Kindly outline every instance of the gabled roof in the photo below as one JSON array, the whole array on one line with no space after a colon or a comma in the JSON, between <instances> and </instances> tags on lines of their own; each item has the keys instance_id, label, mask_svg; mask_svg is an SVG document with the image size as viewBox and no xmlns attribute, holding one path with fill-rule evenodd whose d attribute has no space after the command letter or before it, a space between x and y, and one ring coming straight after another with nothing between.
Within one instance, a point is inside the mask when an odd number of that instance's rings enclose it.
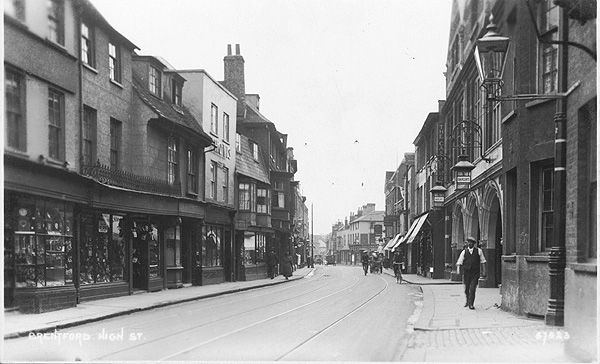
<instances>
[{"instance_id":1,"label":"gabled roof","mask_svg":"<svg viewBox=\"0 0 600 364\"><path fill-rule=\"evenodd\" d=\"M102 15L93 5L89 0L83 0L79 1L74 1L75 6L80 6L81 11L82 15L88 19L93 20L100 24L107 32L110 36L117 38L121 43L125 45L130 49L140 49L128 39L112 27L108 22Z\"/></svg>"},{"instance_id":2,"label":"gabled roof","mask_svg":"<svg viewBox=\"0 0 600 364\"><path fill-rule=\"evenodd\" d=\"M379 221L383 222L385 213L385 211L374 211L367 213L353 220L352 223L356 222L365 221Z\"/></svg>"},{"instance_id":3,"label":"gabled roof","mask_svg":"<svg viewBox=\"0 0 600 364\"><path fill-rule=\"evenodd\" d=\"M194 136L199 137L203 145L211 145L213 142L212 138L206 133L203 130L200 125L185 106L177 106L166 102L158 98L152 94L144 87L139 79L134 74L133 79L133 87L136 93L145 104L156 113L159 119L163 119L170 122L188 132L192 132Z\"/></svg>"},{"instance_id":4,"label":"gabled roof","mask_svg":"<svg viewBox=\"0 0 600 364\"><path fill-rule=\"evenodd\" d=\"M236 173L249 177L266 184L270 184L269 173L263 159L263 154L259 152L259 160L257 161L253 158L253 153L250 147L249 138L240 134L241 153L236 153L236 164L235 162Z\"/></svg>"}]
</instances>

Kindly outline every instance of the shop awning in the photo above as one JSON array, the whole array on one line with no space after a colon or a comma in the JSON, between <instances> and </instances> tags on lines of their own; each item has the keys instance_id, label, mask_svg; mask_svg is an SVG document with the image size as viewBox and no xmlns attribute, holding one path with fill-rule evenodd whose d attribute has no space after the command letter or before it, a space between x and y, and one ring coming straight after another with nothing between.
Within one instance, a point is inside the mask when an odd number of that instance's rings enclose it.
<instances>
[{"instance_id":1,"label":"shop awning","mask_svg":"<svg viewBox=\"0 0 600 364\"><path fill-rule=\"evenodd\" d=\"M401 245L405 243L411 243L419 232L429 213L427 213L414 220L407 233L403 238L398 240L391 250L394 252Z\"/></svg>"},{"instance_id":2,"label":"shop awning","mask_svg":"<svg viewBox=\"0 0 600 364\"><path fill-rule=\"evenodd\" d=\"M408 244L412 243L412 242L419 233L428 216L428 213L427 213L423 215L418 219L417 218L416 222L412 224L416 226L415 227L410 234L407 234L408 238L406 239L406 243Z\"/></svg>"},{"instance_id":3,"label":"shop awning","mask_svg":"<svg viewBox=\"0 0 600 364\"><path fill-rule=\"evenodd\" d=\"M401 237L401 234L397 234L395 237L390 240L384 248L384 250L391 250L393 247Z\"/></svg>"}]
</instances>

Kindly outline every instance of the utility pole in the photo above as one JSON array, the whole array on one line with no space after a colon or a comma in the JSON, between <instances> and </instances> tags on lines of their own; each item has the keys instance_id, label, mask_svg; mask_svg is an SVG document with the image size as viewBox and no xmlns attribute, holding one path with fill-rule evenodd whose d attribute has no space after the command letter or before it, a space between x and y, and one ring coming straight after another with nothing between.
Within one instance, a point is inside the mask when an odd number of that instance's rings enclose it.
<instances>
[{"instance_id":1,"label":"utility pole","mask_svg":"<svg viewBox=\"0 0 600 364\"><path fill-rule=\"evenodd\" d=\"M311 202L311 267L314 268L314 214L313 205Z\"/></svg>"}]
</instances>

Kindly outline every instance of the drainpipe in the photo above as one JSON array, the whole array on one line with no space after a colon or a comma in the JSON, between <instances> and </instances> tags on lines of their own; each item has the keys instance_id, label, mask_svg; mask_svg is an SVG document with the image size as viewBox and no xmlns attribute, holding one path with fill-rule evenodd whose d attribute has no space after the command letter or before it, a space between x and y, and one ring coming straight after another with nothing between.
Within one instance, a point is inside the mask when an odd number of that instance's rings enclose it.
<instances>
[{"instance_id":1,"label":"drainpipe","mask_svg":"<svg viewBox=\"0 0 600 364\"><path fill-rule=\"evenodd\" d=\"M82 139L83 131L83 67L81 59L81 50L82 52L81 39L82 9L81 5L77 5L76 18L78 46L77 49L78 53L77 57L78 73L78 103L79 125L79 152L78 156L79 164L78 172L83 173L83 143ZM80 263L79 265L81 234L78 233L77 240L73 246L73 252L75 259L73 259L74 268L73 271L74 275L73 279L76 291L76 302L79 303L80 299L80 286L79 282L80 270ZM75 223L77 227L77 231L80 232L80 220L76 213L75 218Z\"/></svg>"}]
</instances>

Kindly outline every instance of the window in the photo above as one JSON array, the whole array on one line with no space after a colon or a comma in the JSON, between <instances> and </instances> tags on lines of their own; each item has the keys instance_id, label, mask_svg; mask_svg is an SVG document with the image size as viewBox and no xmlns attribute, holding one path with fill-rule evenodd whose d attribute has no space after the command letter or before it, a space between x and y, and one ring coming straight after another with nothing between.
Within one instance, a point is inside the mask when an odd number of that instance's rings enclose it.
<instances>
[{"instance_id":1,"label":"window","mask_svg":"<svg viewBox=\"0 0 600 364\"><path fill-rule=\"evenodd\" d=\"M230 140L230 131L229 116L227 113L223 113L223 137L226 142L229 142Z\"/></svg>"},{"instance_id":2,"label":"window","mask_svg":"<svg viewBox=\"0 0 600 364\"><path fill-rule=\"evenodd\" d=\"M170 185L175 184L178 179L178 154L177 141L175 137L168 137L168 145L167 168L168 166L167 175L167 181Z\"/></svg>"},{"instance_id":3,"label":"window","mask_svg":"<svg viewBox=\"0 0 600 364\"><path fill-rule=\"evenodd\" d=\"M159 97L161 97L161 76L160 72L157 68L150 66L149 67L149 91L155 95Z\"/></svg>"},{"instance_id":4,"label":"window","mask_svg":"<svg viewBox=\"0 0 600 364\"><path fill-rule=\"evenodd\" d=\"M254 160L257 161L259 160L259 153L258 144L251 142L252 146L252 151Z\"/></svg>"},{"instance_id":5,"label":"window","mask_svg":"<svg viewBox=\"0 0 600 364\"><path fill-rule=\"evenodd\" d=\"M210 186L209 197L213 199L216 199L217 195L217 164L215 161L211 161L210 168Z\"/></svg>"},{"instance_id":6,"label":"window","mask_svg":"<svg viewBox=\"0 0 600 364\"><path fill-rule=\"evenodd\" d=\"M14 203L13 216L16 223L13 233L14 242L15 284L16 288L61 286L73 284L73 258L72 254L73 224L73 206L62 201L29 197L18 197Z\"/></svg>"},{"instance_id":7,"label":"window","mask_svg":"<svg viewBox=\"0 0 600 364\"><path fill-rule=\"evenodd\" d=\"M257 212L260 213L268 213L268 190L265 188L258 188L257 191Z\"/></svg>"},{"instance_id":8,"label":"window","mask_svg":"<svg viewBox=\"0 0 600 364\"><path fill-rule=\"evenodd\" d=\"M543 42L539 42L539 65L540 83L539 88L541 93L553 93L557 91L558 83L558 45L545 43L548 41L556 41L558 36L558 31L559 7L555 5L553 0L540 0L538 8L540 30Z\"/></svg>"},{"instance_id":9,"label":"window","mask_svg":"<svg viewBox=\"0 0 600 364\"><path fill-rule=\"evenodd\" d=\"M223 234L222 228L215 226L211 225L207 225L202 229L205 231L202 247L202 267L212 267L221 266L221 254L222 256L221 248L222 246L221 241Z\"/></svg>"},{"instance_id":10,"label":"window","mask_svg":"<svg viewBox=\"0 0 600 364\"><path fill-rule=\"evenodd\" d=\"M64 122L64 94L56 90L50 88L48 95L48 106L49 128L49 157L60 161L62 154L62 137Z\"/></svg>"},{"instance_id":11,"label":"window","mask_svg":"<svg viewBox=\"0 0 600 364\"><path fill-rule=\"evenodd\" d=\"M251 209L251 201L250 184L248 183L240 183L239 186L238 195L239 205L239 209L245 211L250 211Z\"/></svg>"},{"instance_id":12,"label":"window","mask_svg":"<svg viewBox=\"0 0 600 364\"><path fill-rule=\"evenodd\" d=\"M120 168L120 159L122 126L121 122L115 119L111 118L110 123L110 168L115 170Z\"/></svg>"},{"instance_id":13,"label":"window","mask_svg":"<svg viewBox=\"0 0 600 364\"><path fill-rule=\"evenodd\" d=\"M109 75L111 80L120 83L121 81L121 58L120 49L113 44L109 42Z\"/></svg>"},{"instance_id":14,"label":"window","mask_svg":"<svg viewBox=\"0 0 600 364\"><path fill-rule=\"evenodd\" d=\"M485 138L486 142L485 145L485 149L487 149L494 145L500 138L501 112L501 103L496 101L491 103L492 110L491 111L491 115L485 117L486 122L485 125ZM499 87L497 84L491 87Z\"/></svg>"},{"instance_id":15,"label":"window","mask_svg":"<svg viewBox=\"0 0 600 364\"><path fill-rule=\"evenodd\" d=\"M191 149L187 149L187 189L188 193L192 193L197 194L198 190L198 166L197 153Z\"/></svg>"},{"instance_id":16,"label":"window","mask_svg":"<svg viewBox=\"0 0 600 364\"><path fill-rule=\"evenodd\" d=\"M82 137L83 141L83 164L86 166L90 166L94 164L96 152L96 139L97 117L97 111L94 109L85 105L84 104L83 125L83 133Z\"/></svg>"},{"instance_id":17,"label":"window","mask_svg":"<svg viewBox=\"0 0 600 364\"><path fill-rule=\"evenodd\" d=\"M210 129L213 134L218 135L218 109L216 105L212 104L211 105L211 120Z\"/></svg>"},{"instance_id":18,"label":"window","mask_svg":"<svg viewBox=\"0 0 600 364\"><path fill-rule=\"evenodd\" d=\"M236 134L236 151L237 153L241 153L241 135L237 133Z\"/></svg>"},{"instance_id":19,"label":"window","mask_svg":"<svg viewBox=\"0 0 600 364\"><path fill-rule=\"evenodd\" d=\"M11 148L22 151L26 151L26 132L24 116L25 116L25 86L24 79L22 75L9 69L5 69L5 101L6 145Z\"/></svg>"},{"instance_id":20,"label":"window","mask_svg":"<svg viewBox=\"0 0 600 364\"><path fill-rule=\"evenodd\" d=\"M264 261L264 258L266 246L266 235L258 233L245 232L244 237L244 250L242 259L244 265L256 264Z\"/></svg>"},{"instance_id":21,"label":"window","mask_svg":"<svg viewBox=\"0 0 600 364\"><path fill-rule=\"evenodd\" d=\"M285 208L285 199L283 182L281 181L275 181L275 184L273 193L272 206L278 208Z\"/></svg>"},{"instance_id":22,"label":"window","mask_svg":"<svg viewBox=\"0 0 600 364\"><path fill-rule=\"evenodd\" d=\"M48 6L48 25L49 29L48 38L52 41L61 45L64 45L64 4L63 0L48 0L47 4Z\"/></svg>"},{"instance_id":23,"label":"window","mask_svg":"<svg viewBox=\"0 0 600 364\"><path fill-rule=\"evenodd\" d=\"M223 181L222 190L223 194L222 194L224 203L228 203L229 201L228 202L229 193L228 195L229 189L229 170L227 167L223 167Z\"/></svg>"},{"instance_id":24,"label":"window","mask_svg":"<svg viewBox=\"0 0 600 364\"><path fill-rule=\"evenodd\" d=\"M537 217L539 222L538 235L539 236L538 251L542 252L552 247L553 245L553 176L554 170L553 166L544 166L539 169L538 194L538 215Z\"/></svg>"},{"instance_id":25,"label":"window","mask_svg":"<svg viewBox=\"0 0 600 364\"><path fill-rule=\"evenodd\" d=\"M83 22L81 25L81 59L83 63L88 65L91 67L95 67L94 43L94 39L92 30Z\"/></svg>"},{"instance_id":26,"label":"window","mask_svg":"<svg viewBox=\"0 0 600 364\"><path fill-rule=\"evenodd\" d=\"M112 215L108 213L83 213L81 216L81 242L79 252L80 256L79 282L83 285L98 283L114 282L123 281L126 264L125 261L127 245L123 238L121 231L123 222L123 216L116 215Z\"/></svg>"},{"instance_id":27,"label":"window","mask_svg":"<svg viewBox=\"0 0 600 364\"><path fill-rule=\"evenodd\" d=\"M10 0L4 2L4 8L6 13L11 16L22 22L26 21L25 20L25 0Z\"/></svg>"},{"instance_id":28,"label":"window","mask_svg":"<svg viewBox=\"0 0 600 364\"><path fill-rule=\"evenodd\" d=\"M180 83L173 79L172 82L172 100L174 104L178 106L182 106L182 87Z\"/></svg>"},{"instance_id":29,"label":"window","mask_svg":"<svg viewBox=\"0 0 600 364\"><path fill-rule=\"evenodd\" d=\"M165 252L165 263L167 267L181 267L181 228L178 224L177 226L170 227L165 230L166 251Z\"/></svg>"}]
</instances>

